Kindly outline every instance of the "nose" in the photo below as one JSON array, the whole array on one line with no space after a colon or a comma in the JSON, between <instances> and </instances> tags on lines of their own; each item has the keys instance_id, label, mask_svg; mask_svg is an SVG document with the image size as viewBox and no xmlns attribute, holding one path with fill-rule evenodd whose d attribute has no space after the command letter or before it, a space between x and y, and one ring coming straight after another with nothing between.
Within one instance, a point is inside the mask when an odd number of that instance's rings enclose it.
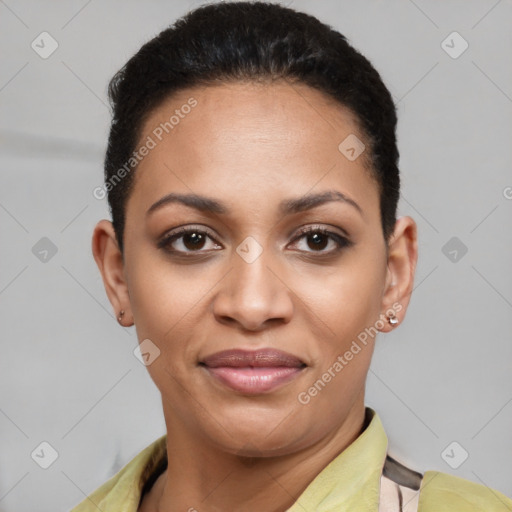
<instances>
[{"instance_id":1,"label":"nose","mask_svg":"<svg viewBox=\"0 0 512 512\"><path fill-rule=\"evenodd\" d=\"M219 289L213 301L213 312L216 319L223 324L236 324L241 328L252 331L260 331L268 328L270 324L287 323L291 320L293 312L292 292L279 269L279 265L268 256L270 251L264 250L255 261L247 261L237 253L233 252L231 271L226 276L219 284Z\"/></svg>"}]
</instances>

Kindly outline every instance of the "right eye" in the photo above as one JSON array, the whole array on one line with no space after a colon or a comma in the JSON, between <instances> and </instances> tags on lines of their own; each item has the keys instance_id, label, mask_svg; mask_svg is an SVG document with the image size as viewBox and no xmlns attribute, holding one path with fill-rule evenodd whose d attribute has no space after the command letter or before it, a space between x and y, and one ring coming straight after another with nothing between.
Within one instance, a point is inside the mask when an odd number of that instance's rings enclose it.
<instances>
[{"instance_id":1,"label":"right eye","mask_svg":"<svg viewBox=\"0 0 512 512\"><path fill-rule=\"evenodd\" d=\"M158 247L172 254L186 254L207 252L209 250L218 250L220 247L215 241L209 232L193 226L188 226L179 228L164 235L158 243ZM214 241L213 248L202 250L207 242L208 238Z\"/></svg>"}]
</instances>

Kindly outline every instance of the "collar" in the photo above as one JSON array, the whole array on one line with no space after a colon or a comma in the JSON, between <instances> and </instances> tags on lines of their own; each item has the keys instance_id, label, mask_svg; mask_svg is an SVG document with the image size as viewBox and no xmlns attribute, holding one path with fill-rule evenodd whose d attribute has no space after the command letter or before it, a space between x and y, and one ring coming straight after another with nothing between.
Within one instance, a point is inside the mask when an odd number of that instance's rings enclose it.
<instances>
[{"instance_id":1,"label":"collar","mask_svg":"<svg viewBox=\"0 0 512 512\"><path fill-rule=\"evenodd\" d=\"M119 471L86 499L92 502L95 510L114 510L118 512L136 512L139 507L143 487L148 480L158 476L155 472L167 458L166 447L167 434L164 434L141 451ZM80 512L83 510L78 508L76 512ZM93 509L86 508L84 512Z\"/></svg>"},{"instance_id":2,"label":"collar","mask_svg":"<svg viewBox=\"0 0 512 512\"><path fill-rule=\"evenodd\" d=\"M380 480L388 446L388 440L379 416L373 409L366 407L366 414L370 421L366 428L359 437L326 466L308 486L292 506L285 512L338 512L342 510L362 512L377 512L379 506Z\"/></svg>"}]
</instances>

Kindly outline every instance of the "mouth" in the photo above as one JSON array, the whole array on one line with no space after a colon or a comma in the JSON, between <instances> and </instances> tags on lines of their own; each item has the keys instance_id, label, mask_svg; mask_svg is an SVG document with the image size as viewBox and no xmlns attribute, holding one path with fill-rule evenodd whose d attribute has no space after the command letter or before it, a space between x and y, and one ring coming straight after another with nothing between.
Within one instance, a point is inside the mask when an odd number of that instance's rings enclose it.
<instances>
[{"instance_id":1,"label":"mouth","mask_svg":"<svg viewBox=\"0 0 512 512\"><path fill-rule=\"evenodd\" d=\"M215 379L231 389L244 394L254 395L273 391L298 376L307 365L300 359L289 353L273 349L265 349L254 351L250 351L239 349L234 349L215 353L202 360L199 364Z\"/></svg>"}]
</instances>

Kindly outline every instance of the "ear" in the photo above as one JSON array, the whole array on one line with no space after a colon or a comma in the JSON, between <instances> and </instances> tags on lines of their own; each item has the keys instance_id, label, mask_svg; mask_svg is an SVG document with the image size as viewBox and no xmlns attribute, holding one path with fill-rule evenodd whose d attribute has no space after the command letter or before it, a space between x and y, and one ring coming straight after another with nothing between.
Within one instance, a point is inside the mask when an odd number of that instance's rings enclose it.
<instances>
[{"instance_id":1,"label":"ear","mask_svg":"<svg viewBox=\"0 0 512 512\"><path fill-rule=\"evenodd\" d=\"M394 312L399 324L403 321L412 293L418 253L417 246L417 227L415 221L409 216L398 218L395 224L394 232L390 239L388 247L387 274L385 287L382 300L382 313L385 319L381 332L388 332L394 328L387 320L387 312Z\"/></svg>"},{"instance_id":2,"label":"ear","mask_svg":"<svg viewBox=\"0 0 512 512\"><path fill-rule=\"evenodd\" d=\"M128 289L124 274L124 266L123 257L118 245L113 225L110 221L103 219L97 223L92 236L92 252L97 265L100 271L106 292L114 311L116 319L122 309L126 312L123 317L123 325L133 323Z\"/></svg>"}]
</instances>

